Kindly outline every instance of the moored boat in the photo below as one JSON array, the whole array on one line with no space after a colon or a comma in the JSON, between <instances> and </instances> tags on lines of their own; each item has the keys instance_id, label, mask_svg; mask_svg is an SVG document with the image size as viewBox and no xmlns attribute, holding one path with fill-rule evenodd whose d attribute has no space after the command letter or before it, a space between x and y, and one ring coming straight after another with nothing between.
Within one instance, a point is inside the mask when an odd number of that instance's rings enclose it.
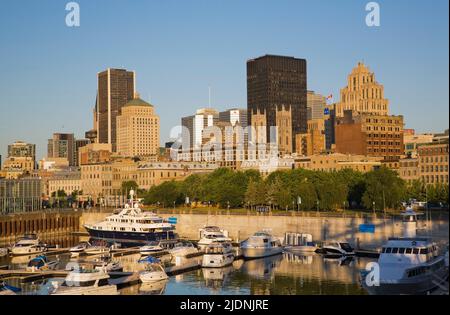
<instances>
[{"instance_id":1,"label":"moored boat","mask_svg":"<svg viewBox=\"0 0 450 315\"><path fill-rule=\"evenodd\" d=\"M275 255L281 254L283 249L280 239L271 235L268 231L261 231L256 233L246 240L242 242L240 247L244 258L250 259L251 258L260 258Z\"/></svg>"},{"instance_id":2,"label":"moored boat","mask_svg":"<svg viewBox=\"0 0 450 315\"><path fill-rule=\"evenodd\" d=\"M219 268L231 265L234 260L234 251L232 245L228 242L223 242L217 241L208 245L205 249L205 253L202 260L202 267L211 268Z\"/></svg>"},{"instance_id":3,"label":"moored boat","mask_svg":"<svg viewBox=\"0 0 450 315\"><path fill-rule=\"evenodd\" d=\"M47 257L44 255L40 255L30 260L27 266L26 270L29 271L36 271L55 270L59 263L59 261L49 261Z\"/></svg>"},{"instance_id":4,"label":"moored boat","mask_svg":"<svg viewBox=\"0 0 450 315\"><path fill-rule=\"evenodd\" d=\"M11 249L11 253L14 255L24 255L40 253L44 252L46 250L46 246L39 241L38 237L34 234L27 234L20 238L19 238L17 242L13 245Z\"/></svg>"},{"instance_id":5,"label":"moored boat","mask_svg":"<svg viewBox=\"0 0 450 315\"><path fill-rule=\"evenodd\" d=\"M336 241L332 240L327 242L323 245L322 250L326 255L347 256L351 256L355 255L354 249L352 247L348 242L342 241Z\"/></svg>"},{"instance_id":6,"label":"moored boat","mask_svg":"<svg viewBox=\"0 0 450 315\"><path fill-rule=\"evenodd\" d=\"M205 226L205 227L199 230L200 238L200 239L197 244L200 250L204 250L208 245L216 241L223 242L231 242L231 238L228 237L228 232L225 230L220 229L219 227L213 226Z\"/></svg>"},{"instance_id":7,"label":"moored boat","mask_svg":"<svg viewBox=\"0 0 450 315\"><path fill-rule=\"evenodd\" d=\"M149 256L140 260L139 259L139 263L144 263L145 265L145 270L140 272L139 275L141 282L145 283L154 282L160 281L168 279L168 277L166 273L159 260L153 257Z\"/></svg>"}]
</instances>

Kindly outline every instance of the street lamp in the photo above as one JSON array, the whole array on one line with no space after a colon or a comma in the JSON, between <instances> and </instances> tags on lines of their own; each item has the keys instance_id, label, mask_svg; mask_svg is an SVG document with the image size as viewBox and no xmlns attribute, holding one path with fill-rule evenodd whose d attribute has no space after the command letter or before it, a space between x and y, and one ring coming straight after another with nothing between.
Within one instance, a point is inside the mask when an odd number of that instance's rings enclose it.
<instances>
[{"instance_id":1,"label":"street lamp","mask_svg":"<svg viewBox=\"0 0 450 315\"><path fill-rule=\"evenodd\" d=\"M316 201L316 207L318 213L319 211L319 200Z\"/></svg>"},{"instance_id":2,"label":"street lamp","mask_svg":"<svg viewBox=\"0 0 450 315\"><path fill-rule=\"evenodd\" d=\"M373 206L373 211L375 215L375 201L372 202Z\"/></svg>"}]
</instances>

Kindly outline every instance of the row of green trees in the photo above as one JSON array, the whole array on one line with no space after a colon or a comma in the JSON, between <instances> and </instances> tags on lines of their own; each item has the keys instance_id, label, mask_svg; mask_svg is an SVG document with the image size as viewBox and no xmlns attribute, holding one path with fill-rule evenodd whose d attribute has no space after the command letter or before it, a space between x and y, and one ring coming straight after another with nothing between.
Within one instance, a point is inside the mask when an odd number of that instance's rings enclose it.
<instances>
[{"instance_id":1,"label":"row of green trees","mask_svg":"<svg viewBox=\"0 0 450 315\"><path fill-rule=\"evenodd\" d=\"M428 187L418 180L408 184L402 180L395 171L384 167L370 172L362 173L347 169L335 172L312 171L303 169L297 169L286 171L276 171L263 179L257 170L238 171L222 168L208 174L195 174L188 177L183 181L169 181L153 187L148 191L139 191L139 195L144 197L144 204L157 204L167 207L185 203L186 197L192 202L201 202L216 205L222 208L253 207L264 205L268 206L274 209L333 210L342 208L371 209L389 209L399 208L402 202L411 199L422 201L440 202L448 204L448 185L440 184ZM127 182L127 188L137 188L134 182Z\"/></svg>"}]
</instances>

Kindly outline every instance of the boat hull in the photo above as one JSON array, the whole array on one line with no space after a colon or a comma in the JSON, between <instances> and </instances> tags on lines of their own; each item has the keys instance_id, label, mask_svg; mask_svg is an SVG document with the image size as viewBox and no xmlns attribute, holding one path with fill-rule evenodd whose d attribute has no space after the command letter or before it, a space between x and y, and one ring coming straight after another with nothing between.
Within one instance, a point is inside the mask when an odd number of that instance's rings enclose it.
<instances>
[{"instance_id":1,"label":"boat hull","mask_svg":"<svg viewBox=\"0 0 450 315\"><path fill-rule=\"evenodd\" d=\"M141 282L146 283L148 283L160 281L168 279L168 277L166 273L162 271L155 272L151 272L145 271L140 273L140 278Z\"/></svg>"},{"instance_id":2,"label":"boat hull","mask_svg":"<svg viewBox=\"0 0 450 315\"><path fill-rule=\"evenodd\" d=\"M294 253L311 253L316 251L317 249L317 247L313 246L289 246L285 247L285 249L286 251Z\"/></svg>"},{"instance_id":3,"label":"boat hull","mask_svg":"<svg viewBox=\"0 0 450 315\"><path fill-rule=\"evenodd\" d=\"M203 257L202 263L202 267L207 268L220 268L228 266L232 264L234 260L234 254L232 253L227 253L229 254L219 255L215 255L205 254Z\"/></svg>"},{"instance_id":4,"label":"boat hull","mask_svg":"<svg viewBox=\"0 0 450 315\"><path fill-rule=\"evenodd\" d=\"M42 253L44 252L44 248L39 247L35 248L25 247L13 247L11 250L11 254L14 255L25 255Z\"/></svg>"},{"instance_id":5,"label":"boat hull","mask_svg":"<svg viewBox=\"0 0 450 315\"><path fill-rule=\"evenodd\" d=\"M448 271L446 268L442 268L433 273L425 275L416 279L403 279L399 280L394 283L390 283L381 281L380 286L368 286L363 278L362 285L370 295L420 295L426 294L434 290L439 287L439 281L436 279L441 279L445 280L448 279Z\"/></svg>"},{"instance_id":6,"label":"boat hull","mask_svg":"<svg viewBox=\"0 0 450 315\"><path fill-rule=\"evenodd\" d=\"M282 247L273 247L271 248L241 248L242 253L243 257L247 259L267 257L277 255L282 253Z\"/></svg>"},{"instance_id":7,"label":"boat hull","mask_svg":"<svg viewBox=\"0 0 450 315\"><path fill-rule=\"evenodd\" d=\"M115 242L127 244L146 244L150 242L165 240L171 240L176 239L176 235L173 231L167 232L154 232L150 233L140 232L134 232L110 231L96 230L85 226L85 228L89 234L91 238L104 240L110 242Z\"/></svg>"}]
</instances>

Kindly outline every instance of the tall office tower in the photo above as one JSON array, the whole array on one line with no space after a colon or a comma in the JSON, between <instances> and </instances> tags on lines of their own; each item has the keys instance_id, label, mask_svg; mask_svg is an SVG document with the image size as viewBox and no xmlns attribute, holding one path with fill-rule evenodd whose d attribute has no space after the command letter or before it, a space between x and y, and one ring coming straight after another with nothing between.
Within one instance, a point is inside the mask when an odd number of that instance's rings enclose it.
<instances>
[{"instance_id":1,"label":"tall office tower","mask_svg":"<svg viewBox=\"0 0 450 315\"><path fill-rule=\"evenodd\" d=\"M126 103L134 98L135 92L135 74L134 72L121 69L106 69L108 70L98 73L98 83L97 110L98 114L97 117L98 121L97 138L99 143L108 143L112 145L113 152L116 152L116 128L117 116L121 114L121 109Z\"/></svg>"},{"instance_id":2,"label":"tall office tower","mask_svg":"<svg viewBox=\"0 0 450 315\"><path fill-rule=\"evenodd\" d=\"M324 118L324 112L326 105L326 99L323 95L317 94L313 91L307 91L307 119L309 120L322 119Z\"/></svg>"},{"instance_id":3,"label":"tall office tower","mask_svg":"<svg viewBox=\"0 0 450 315\"><path fill-rule=\"evenodd\" d=\"M136 95L135 99L134 99L123 106L121 114L117 118L117 153L121 155L130 157L139 156L145 156L156 155L159 153L160 141L160 125L159 116L155 114L154 106L142 100Z\"/></svg>"},{"instance_id":4,"label":"tall office tower","mask_svg":"<svg viewBox=\"0 0 450 315\"><path fill-rule=\"evenodd\" d=\"M247 127L247 110L245 109L230 109L219 113L219 120L223 122L231 123L232 126L235 126L237 122L242 127Z\"/></svg>"},{"instance_id":5,"label":"tall office tower","mask_svg":"<svg viewBox=\"0 0 450 315\"><path fill-rule=\"evenodd\" d=\"M48 140L48 144L47 157L50 158L63 158L67 159L69 166L75 166L77 162L76 153L76 146L74 134L60 133L54 133L52 138Z\"/></svg>"},{"instance_id":6,"label":"tall office tower","mask_svg":"<svg viewBox=\"0 0 450 315\"><path fill-rule=\"evenodd\" d=\"M252 135L252 140L256 142L256 139L270 141L270 126L278 126L277 142L280 153L292 153L295 148L296 134L307 132L307 69L306 60L290 57L266 55L261 57L247 61L247 96L248 124L254 128L261 127L266 127L265 135Z\"/></svg>"},{"instance_id":7,"label":"tall office tower","mask_svg":"<svg viewBox=\"0 0 450 315\"><path fill-rule=\"evenodd\" d=\"M215 125L219 120L219 113L217 110L210 108L204 108L196 111L196 114L191 116L183 117L181 122L183 127L182 134L182 142L183 150L187 150L191 148L195 148L196 149L200 148L203 143L203 130L207 127ZM189 144L189 148L185 147Z\"/></svg>"},{"instance_id":8,"label":"tall office tower","mask_svg":"<svg viewBox=\"0 0 450 315\"><path fill-rule=\"evenodd\" d=\"M344 117L344 110L352 110L354 114L363 113L370 113L378 115L388 115L389 111L388 104L388 100L384 98L384 88L382 85L375 81L375 75L364 64L359 62L357 66L351 72L348 77L348 85L340 91L340 102L336 104L336 117Z\"/></svg>"}]
</instances>

